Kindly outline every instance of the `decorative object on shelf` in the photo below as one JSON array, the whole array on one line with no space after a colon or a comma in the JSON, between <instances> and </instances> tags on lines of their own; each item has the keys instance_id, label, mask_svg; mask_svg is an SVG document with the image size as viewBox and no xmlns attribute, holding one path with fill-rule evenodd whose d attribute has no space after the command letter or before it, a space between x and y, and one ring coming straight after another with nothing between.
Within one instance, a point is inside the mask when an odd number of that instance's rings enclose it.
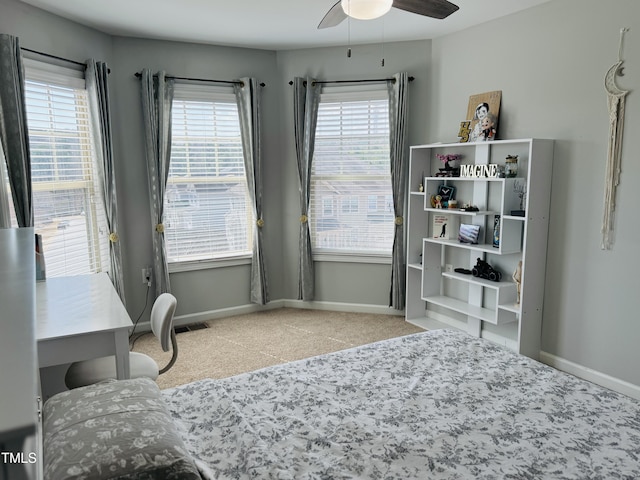
<instances>
[{"instance_id":1,"label":"decorative object on shelf","mask_svg":"<svg viewBox=\"0 0 640 480\"><path fill-rule=\"evenodd\" d=\"M479 225L467 224L461 224L460 226L458 240L462 243L473 244L477 244L478 242L480 227Z\"/></svg>"},{"instance_id":2,"label":"decorative object on shelf","mask_svg":"<svg viewBox=\"0 0 640 480\"><path fill-rule=\"evenodd\" d=\"M443 163L443 168L440 168L436 176L441 177L456 177L460 176L460 172L459 163L461 156L460 154L436 154L437 158Z\"/></svg>"},{"instance_id":3,"label":"decorative object on shelf","mask_svg":"<svg viewBox=\"0 0 640 480\"><path fill-rule=\"evenodd\" d=\"M494 219L493 238L493 247L499 248L500 244L500 215L495 215Z\"/></svg>"},{"instance_id":4,"label":"decorative object on shelf","mask_svg":"<svg viewBox=\"0 0 640 480\"><path fill-rule=\"evenodd\" d=\"M453 199L450 199L448 203L448 208L451 209L457 209L457 200Z\"/></svg>"},{"instance_id":5,"label":"decorative object on shelf","mask_svg":"<svg viewBox=\"0 0 640 480\"><path fill-rule=\"evenodd\" d=\"M522 261L520 260L515 270L512 275L512 278L516 285L517 289L517 294L516 305L520 305L521 287L522 265Z\"/></svg>"},{"instance_id":6,"label":"decorative object on shelf","mask_svg":"<svg viewBox=\"0 0 640 480\"><path fill-rule=\"evenodd\" d=\"M470 96L466 120L461 123L461 128L458 136L461 138L460 143L491 140L495 139L497 134L498 126L501 97L501 91L493 91ZM483 121L488 114L492 115L491 121L485 122L486 135L483 131ZM468 135L460 135L463 131L463 124L465 128L471 130ZM493 125L490 124L492 120ZM491 138L488 138L490 134Z\"/></svg>"},{"instance_id":7,"label":"decorative object on shelf","mask_svg":"<svg viewBox=\"0 0 640 480\"><path fill-rule=\"evenodd\" d=\"M461 209L460 207L460 211L471 212L478 212L479 210L477 207L467 203L465 203Z\"/></svg>"},{"instance_id":8,"label":"decorative object on shelf","mask_svg":"<svg viewBox=\"0 0 640 480\"><path fill-rule=\"evenodd\" d=\"M477 262L472 271L472 275L475 277L481 278L497 282L501 280L502 276L501 272L495 269L485 261L480 258L477 258Z\"/></svg>"},{"instance_id":9,"label":"decorative object on shelf","mask_svg":"<svg viewBox=\"0 0 640 480\"><path fill-rule=\"evenodd\" d=\"M604 213L603 217L601 250L610 250L613 243L615 202L617 186L620 182L621 164L621 157L625 111L625 98L629 91L620 89L616 84L615 76L623 76L623 68L622 51L624 35L630 28L621 28L620 33L618 60L607 72L605 76L605 88L608 98L609 124L609 137L605 184Z\"/></svg>"},{"instance_id":10,"label":"decorative object on shelf","mask_svg":"<svg viewBox=\"0 0 640 480\"><path fill-rule=\"evenodd\" d=\"M442 197L439 195L432 195L431 198L431 204L432 208L442 209Z\"/></svg>"},{"instance_id":11,"label":"decorative object on shelf","mask_svg":"<svg viewBox=\"0 0 640 480\"><path fill-rule=\"evenodd\" d=\"M432 224L432 237L442 239L449 239L449 233L448 228L449 220L449 216L440 214L434 214Z\"/></svg>"},{"instance_id":12,"label":"decorative object on shelf","mask_svg":"<svg viewBox=\"0 0 640 480\"><path fill-rule=\"evenodd\" d=\"M461 157L461 154L436 154L437 158L444 164L445 169L450 170L454 168L458 167L458 163Z\"/></svg>"},{"instance_id":13,"label":"decorative object on shelf","mask_svg":"<svg viewBox=\"0 0 640 480\"><path fill-rule=\"evenodd\" d=\"M460 169L460 176L467 178L497 178L499 170L497 164L481 164L477 165L462 165Z\"/></svg>"},{"instance_id":14,"label":"decorative object on shelf","mask_svg":"<svg viewBox=\"0 0 640 480\"><path fill-rule=\"evenodd\" d=\"M420 183L419 186L418 191L422 193L423 191L424 193L424 187L422 183Z\"/></svg>"},{"instance_id":15,"label":"decorative object on shelf","mask_svg":"<svg viewBox=\"0 0 640 480\"><path fill-rule=\"evenodd\" d=\"M448 208L448 204L449 200L455 199L455 194L456 188L453 186L441 184L438 188L437 194L441 197L441 204L442 208Z\"/></svg>"},{"instance_id":16,"label":"decorative object on shelf","mask_svg":"<svg viewBox=\"0 0 640 480\"><path fill-rule=\"evenodd\" d=\"M455 267L454 272L463 274L468 275L472 274L472 271L468 269L464 268L456 268Z\"/></svg>"},{"instance_id":17,"label":"decorative object on shelf","mask_svg":"<svg viewBox=\"0 0 640 480\"><path fill-rule=\"evenodd\" d=\"M487 113L487 115L482 119L481 123L481 129L480 134L477 141L488 141L495 140L496 131L495 126L496 125L495 116L491 113Z\"/></svg>"},{"instance_id":18,"label":"decorative object on shelf","mask_svg":"<svg viewBox=\"0 0 640 480\"><path fill-rule=\"evenodd\" d=\"M525 217L525 209L524 209L526 194L526 182L521 182L515 181L513 186L514 191L518 196L520 201L519 210L511 210L511 215L516 216Z\"/></svg>"},{"instance_id":19,"label":"decorative object on shelf","mask_svg":"<svg viewBox=\"0 0 640 480\"><path fill-rule=\"evenodd\" d=\"M470 127L471 123L470 119L469 121L464 121L460 123L460 128L457 136L460 138L460 143L464 143L469 142L471 131L472 131Z\"/></svg>"},{"instance_id":20,"label":"decorative object on shelf","mask_svg":"<svg viewBox=\"0 0 640 480\"><path fill-rule=\"evenodd\" d=\"M505 162L505 176L508 178L513 178L517 177L518 171L518 155L507 155Z\"/></svg>"}]
</instances>

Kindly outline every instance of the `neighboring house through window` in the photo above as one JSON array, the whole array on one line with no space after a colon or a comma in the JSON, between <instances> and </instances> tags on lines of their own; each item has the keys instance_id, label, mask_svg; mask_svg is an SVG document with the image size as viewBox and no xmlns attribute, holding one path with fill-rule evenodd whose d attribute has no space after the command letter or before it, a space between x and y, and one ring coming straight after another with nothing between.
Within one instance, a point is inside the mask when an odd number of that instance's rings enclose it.
<instances>
[{"instance_id":1,"label":"neighboring house through window","mask_svg":"<svg viewBox=\"0 0 640 480\"><path fill-rule=\"evenodd\" d=\"M252 252L252 215L245 174L238 112L235 96L231 88L208 85L176 83L172 108L172 139L170 168L165 198L164 220L168 262L172 264L247 256Z\"/></svg>"},{"instance_id":2,"label":"neighboring house through window","mask_svg":"<svg viewBox=\"0 0 640 480\"><path fill-rule=\"evenodd\" d=\"M47 277L95 273L108 271L110 265L108 238L109 234L95 164L94 144L91 133L88 98L83 71L53 65L24 58L25 74L25 97L30 149L35 232L42 235ZM12 226L18 227L11 201Z\"/></svg>"},{"instance_id":3,"label":"neighboring house through window","mask_svg":"<svg viewBox=\"0 0 640 480\"><path fill-rule=\"evenodd\" d=\"M389 129L388 96L384 85L372 90L363 91L361 86L357 91L352 88L325 88L320 100L311 181L310 220L313 250L315 254L330 253L341 254L390 256L393 244L394 220L390 172Z\"/></svg>"}]
</instances>

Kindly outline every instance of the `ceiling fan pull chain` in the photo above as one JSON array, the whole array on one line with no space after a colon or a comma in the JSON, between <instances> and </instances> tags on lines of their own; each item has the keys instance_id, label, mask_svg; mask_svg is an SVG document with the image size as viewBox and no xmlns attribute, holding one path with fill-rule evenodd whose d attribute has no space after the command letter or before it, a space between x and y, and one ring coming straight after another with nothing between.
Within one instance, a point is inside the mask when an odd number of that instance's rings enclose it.
<instances>
[{"instance_id":1,"label":"ceiling fan pull chain","mask_svg":"<svg viewBox=\"0 0 640 480\"><path fill-rule=\"evenodd\" d=\"M347 20L348 37L348 41L347 58L351 58L351 45L350 47L351 39L351 17L348 17ZM350 7L350 0L349 1L349 9Z\"/></svg>"},{"instance_id":2,"label":"ceiling fan pull chain","mask_svg":"<svg viewBox=\"0 0 640 480\"><path fill-rule=\"evenodd\" d=\"M381 41L382 48L382 52L381 67L385 67L385 43L384 41L385 37L384 32L385 34L385 28L384 30L385 25L384 16L382 19L382 43Z\"/></svg>"}]
</instances>

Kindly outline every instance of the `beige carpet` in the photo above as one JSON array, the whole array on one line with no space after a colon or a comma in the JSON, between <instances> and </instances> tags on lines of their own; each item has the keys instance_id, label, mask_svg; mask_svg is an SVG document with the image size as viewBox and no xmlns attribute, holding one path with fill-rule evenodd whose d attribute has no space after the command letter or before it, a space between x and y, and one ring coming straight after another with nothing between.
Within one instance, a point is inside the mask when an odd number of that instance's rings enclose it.
<instances>
[{"instance_id":1,"label":"beige carpet","mask_svg":"<svg viewBox=\"0 0 640 480\"><path fill-rule=\"evenodd\" d=\"M423 331L418 327L407 323L402 316L320 311L302 309L285 308L213 320L205 323L210 327L177 334L179 350L178 360L170 370L158 378L160 389L167 388L204 378L222 378L273 365L349 348L385 339ZM162 352L157 340L150 332L134 340L133 351L145 353L155 359L162 368L167 362L172 354Z\"/></svg>"}]
</instances>

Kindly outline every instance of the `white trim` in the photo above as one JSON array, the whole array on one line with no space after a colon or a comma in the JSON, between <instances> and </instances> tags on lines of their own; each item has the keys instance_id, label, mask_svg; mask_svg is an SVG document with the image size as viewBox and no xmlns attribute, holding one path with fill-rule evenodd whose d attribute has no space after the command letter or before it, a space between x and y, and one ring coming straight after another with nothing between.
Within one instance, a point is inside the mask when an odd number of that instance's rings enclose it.
<instances>
[{"instance_id":1,"label":"white trim","mask_svg":"<svg viewBox=\"0 0 640 480\"><path fill-rule=\"evenodd\" d=\"M175 262L168 263L169 273L203 270L242 265L247 265L251 264L252 255L250 254L234 257L227 257L219 259L208 259L191 261Z\"/></svg>"},{"instance_id":2,"label":"white trim","mask_svg":"<svg viewBox=\"0 0 640 480\"><path fill-rule=\"evenodd\" d=\"M215 319L269 310L284 307L284 301L281 300L272 302L267 305L248 304L241 306L224 308L191 314L176 316L174 320L174 323L179 326L203 322Z\"/></svg>"},{"instance_id":3,"label":"white trim","mask_svg":"<svg viewBox=\"0 0 640 480\"><path fill-rule=\"evenodd\" d=\"M540 355L540 361L550 366L583 379L631 397L640 400L640 386L632 384L623 380L570 361L556 356L541 350Z\"/></svg>"},{"instance_id":4,"label":"white trim","mask_svg":"<svg viewBox=\"0 0 640 480\"><path fill-rule=\"evenodd\" d=\"M235 307L231 307L194 313L190 314L174 316L174 326L185 326L208 321L216 319L235 316L280 308L284 308L284 300L271 301L268 305L263 306L255 304L249 304ZM150 331L150 321L138 323L136 329L136 333L146 332Z\"/></svg>"},{"instance_id":5,"label":"white trim","mask_svg":"<svg viewBox=\"0 0 640 480\"><path fill-rule=\"evenodd\" d=\"M76 89L86 89L85 75L84 71L77 68L70 68L29 58L23 58L23 65L25 72L25 80L41 83L50 84Z\"/></svg>"},{"instance_id":6,"label":"white trim","mask_svg":"<svg viewBox=\"0 0 640 480\"><path fill-rule=\"evenodd\" d=\"M386 83L374 83L370 84L362 83L364 84L350 85L346 86L342 85L335 86L323 84L320 99L320 103L329 103L378 100L388 100L388 92Z\"/></svg>"},{"instance_id":7,"label":"white trim","mask_svg":"<svg viewBox=\"0 0 640 480\"><path fill-rule=\"evenodd\" d=\"M310 309L326 311L334 311L360 313L367 313L403 316L405 311L395 310L390 307L381 305L361 304L336 302L314 301L290 300L284 300L284 307L303 309Z\"/></svg>"},{"instance_id":8,"label":"white trim","mask_svg":"<svg viewBox=\"0 0 640 480\"><path fill-rule=\"evenodd\" d=\"M314 310L380 314L404 316L404 312L381 305L359 304L317 301L306 302L301 300L283 299L271 301L266 305L249 304L245 305L200 312L177 316L174 319L174 326L182 326L209 321L215 319L228 317L280 308L315 309ZM147 321L139 323L136 328L136 333L150 331L150 323Z\"/></svg>"},{"instance_id":9,"label":"white trim","mask_svg":"<svg viewBox=\"0 0 640 480\"><path fill-rule=\"evenodd\" d=\"M331 262L354 263L385 264L391 265L391 254L371 254L357 253L331 252L318 252L313 254L313 260L319 262Z\"/></svg>"},{"instance_id":10,"label":"white trim","mask_svg":"<svg viewBox=\"0 0 640 480\"><path fill-rule=\"evenodd\" d=\"M205 102L224 103L229 103L237 105L234 92L232 85L215 85L210 83L206 84L188 83L176 81L174 88L174 100L183 101Z\"/></svg>"}]
</instances>

